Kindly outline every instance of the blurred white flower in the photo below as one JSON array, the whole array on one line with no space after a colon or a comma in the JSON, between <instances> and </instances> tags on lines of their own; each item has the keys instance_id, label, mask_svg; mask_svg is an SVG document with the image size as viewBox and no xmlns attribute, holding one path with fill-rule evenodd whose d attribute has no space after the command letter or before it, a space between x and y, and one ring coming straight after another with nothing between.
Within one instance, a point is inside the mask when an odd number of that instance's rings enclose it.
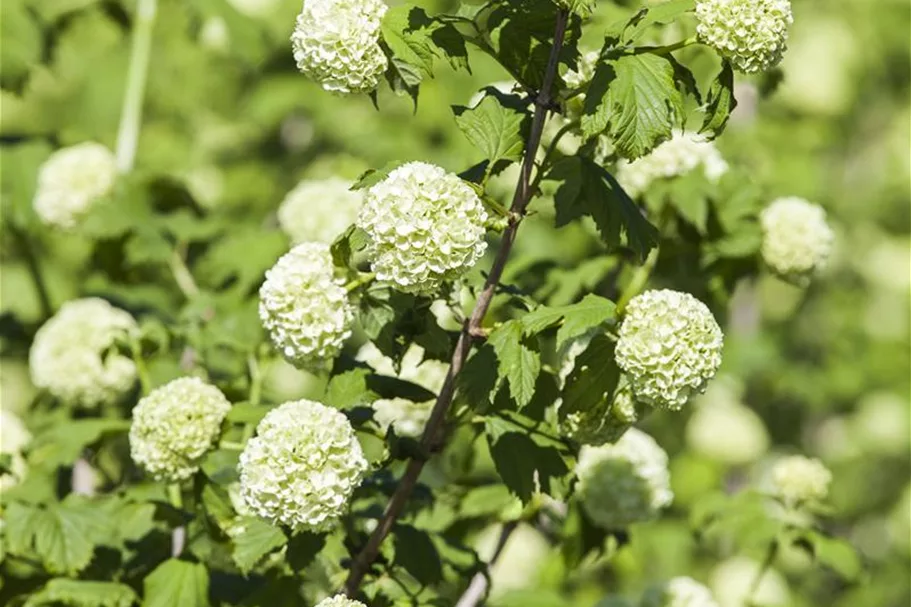
<instances>
[{"instance_id":1,"label":"blurred white flower","mask_svg":"<svg viewBox=\"0 0 911 607\"><path fill-rule=\"evenodd\" d=\"M778 276L790 282L802 286L808 283L811 277L824 268L832 250L835 235L826 220L826 214L823 208L798 197L784 197L775 200L761 212L760 219L763 235L761 253L764 261Z\"/></svg>"},{"instance_id":2,"label":"blurred white flower","mask_svg":"<svg viewBox=\"0 0 911 607\"><path fill-rule=\"evenodd\" d=\"M184 377L172 381L154 390L148 395L142 398L133 410L133 419L129 435L132 459L157 480L174 482L190 478L199 468L200 462L219 435L222 423L232 405L219 389L195 377Z\"/></svg>"},{"instance_id":3,"label":"blurred white flower","mask_svg":"<svg viewBox=\"0 0 911 607\"><path fill-rule=\"evenodd\" d=\"M454 280L469 270L483 254L487 246L485 240L487 213L477 193L459 177L431 164L412 161L395 169L382 181L368 189L357 223L372 239L367 251L378 280L389 283L404 292L433 295L445 281Z\"/></svg>"},{"instance_id":4,"label":"blurred white flower","mask_svg":"<svg viewBox=\"0 0 911 607\"><path fill-rule=\"evenodd\" d=\"M325 90L338 93L364 93L372 91L376 88L388 62L382 49L379 45L381 21L388 7L380 0L304 0L291 40L295 59L298 68L301 72L321 85Z\"/></svg>"},{"instance_id":5,"label":"blurred white flower","mask_svg":"<svg viewBox=\"0 0 911 607\"><path fill-rule=\"evenodd\" d=\"M31 434L18 416L8 410L0 409L0 454L10 455L10 474L0 474L0 489L8 489L24 479L28 470L26 461L23 455L24 448L28 445L32 438Z\"/></svg>"},{"instance_id":6,"label":"blurred white flower","mask_svg":"<svg viewBox=\"0 0 911 607\"><path fill-rule=\"evenodd\" d=\"M640 607L719 607L711 591L705 586L692 578L684 576L680 576L671 579L663 584L648 589L640 603Z\"/></svg>"},{"instance_id":7,"label":"blurred white flower","mask_svg":"<svg viewBox=\"0 0 911 607\"><path fill-rule=\"evenodd\" d=\"M701 302L689 294L666 289L647 291L633 298L628 304L620 330L616 350L616 360L619 367L628 375L634 399L661 408L679 411L693 394L702 392L720 365L723 343L721 330L708 308Z\"/></svg>"},{"instance_id":8,"label":"blurred white flower","mask_svg":"<svg viewBox=\"0 0 911 607\"><path fill-rule=\"evenodd\" d=\"M632 427L616 443L596 447L586 445L580 450L575 472L578 479L576 489L583 508L595 523L607 529L615 530L622 529L633 523L655 519L662 509L671 503L673 496L670 486L667 454L650 436Z\"/></svg>"},{"instance_id":9,"label":"blurred white flower","mask_svg":"<svg viewBox=\"0 0 911 607\"><path fill-rule=\"evenodd\" d=\"M325 599L319 602L315 607L366 607L366 605L359 601L348 598L340 594Z\"/></svg>"},{"instance_id":10,"label":"blurred white flower","mask_svg":"<svg viewBox=\"0 0 911 607\"><path fill-rule=\"evenodd\" d=\"M305 242L321 242L330 244L348 228L356 220L363 198L361 192L349 190L351 183L339 177L319 180L303 180L288 193L281 203L277 213L278 220L282 229L295 244Z\"/></svg>"},{"instance_id":11,"label":"blurred white flower","mask_svg":"<svg viewBox=\"0 0 911 607\"><path fill-rule=\"evenodd\" d=\"M64 303L56 314L43 325L36 334L29 353L29 366L33 383L66 403L89 408L116 400L132 388L136 379L136 367L131 358L117 353L114 349L116 342L138 332L138 326L130 314L112 306L107 301L97 298L85 298Z\"/></svg>"},{"instance_id":12,"label":"blurred white flower","mask_svg":"<svg viewBox=\"0 0 911 607\"><path fill-rule=\"evenodd\" d=\"M268 413L258 425L256 436L248 442L240 456L239 469L243 502L257 515L273 523L285 525L296 531L327 531L334 527L348 508L348 502L367 470L368 464L350 423L342 412L314 401L300 400L282 404Z\"/></svg>"},{"instance_id":13,"label":"blurred white flower","mask_svg":"<svg viewBox=\"0 0 911 607\"><path fill-rule=\"evenodd\" d=\"M694 413L687 422L686 431L687 445L697 453L711 459L731 465L742 465L756 460L767 451L769 444L769 437L762 418L741 402L741 391L736 379L726 376L716 378L709 386L705 394L696 400Z\"/></svg>"},{"instance_id":14,"label":"blurred white flower","mask_svg":"<svg viewBox=\"0 0 911 607\"><path fill-rule=\"evenodd\" d=\"M700 41L716 50L722 57L729 59L735 68L746 73L755 73L769 70L780 62L787 47L788 29L793 19L789 0L697 0L695 10L697 21L697 33Z\"/></svg>"},{"instance_id":15,"label":"blurred white flower","mask_svg":"<svg viewBox=\"0 0 911 607\"><path fill-rule=\"evenodd\" d=\"M819 460L798 455L782 457L774 465L771 471L771 486L772 492L788 504L797 505L802 503L823 501L827 496L829 485L832 479L832 474Z\"/></svg>"},{"instance_id":16,"label":"blurred white flower","mask_svg":"<svg viewBox=\"0 0 911 607\"><path fill-rule=\"evenodd\" d=\"M36 192L33 201L34 209L43 223L65 230L74 229L96 203L111 192L116 182L117 170L115 156L103 145L91 141L56 150L40 168Z\"/></svg>"},{"instance_id":17,"label":"blurred white flower","mask_svg":"<svg viewBox=\"0 0 911 607\"><path fill-rule=\"evenodd\" d=\"M336 278L329 245L322 243L302 243L281 257L266 274L266 279L260 290L259 316L274 345L289 362L300 367L323 367L340 352L345 340L351 335L354 312L342 279Z\"/></svg>"},{"instance_id":18,"label":"blurred white flower","mask_svg":"<svg viewBox=\"0 0 911 607\"><path fill-rule=\"evenodd\" d=\"M775 569L768 569L762 577L756 592L751 597L751 590L760 568L760 564L746 557L734 557L723 562L713 569L709 585L720 607L783 607L790 604L790 595L786 580Z\"/></svg>"},{"instance_id":19,"label":"blurred white flower","mask_svg":"<svg viewBox=\"0 0 911 607\"><path fill-rule=\"evenodd\" d=\"M620 159L617 164L616 175L618 181L631 196L636 197L643 193L655 181L685 175L700 168L708 181L716 182L729 168L714 143L695 133L676 131L671 139L660 144L645 156L631 161Z\"/></svg>"},{"instance_id":20,"label":"blurred white flower","mask_svg":"<svg viewBox=\"0 0 911 607\"><path fill-rule=\"evenodd\" d=\"M908 398L892 392L873 392L866 395L861 399L851 420L851 430L858 447L867 453L896 454L896 455L909 453L909 428L911 428L911 405Z\"/></svg>"},{"instance_id":21,"label":"blurred white flower","mask_svg":"<svg viewBox=\"0 0 911 607\"><path fill-rule=\"evenodd\" d=\"M448 364L437 360L424 358L425 353L422 347L415 344L410 345L402 359L399 372L396 373L393 361L387 357L371 342L367 342L359 350L356 356L356 360L366 363L379 374L398 378L419 385L434 393L438 393L442 386L449 368Z\"/></svg>"},{"instance_id":22,"label":"blurred white flower","mask_svg":"<svg viewBox=\"0 0 911 607\"><path fill-rule=\"evenodd\" d=\"M430 416L434 401L428 401L417 403L402 398L380 399L373 402L371 406L374 410L374 418L384 433L390 425L394 428L396 435L406 437L419 437L423 432L424 427Z\"/></svg>"}]
</instances>

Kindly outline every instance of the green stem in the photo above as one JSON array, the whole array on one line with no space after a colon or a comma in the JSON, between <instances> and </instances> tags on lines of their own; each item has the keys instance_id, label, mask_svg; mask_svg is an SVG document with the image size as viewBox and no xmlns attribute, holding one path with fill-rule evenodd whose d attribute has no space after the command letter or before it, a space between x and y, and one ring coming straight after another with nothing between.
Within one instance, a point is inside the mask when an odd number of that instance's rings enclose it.
<instances>
[{"instance_id":1,"label":"green stem","mask_svg":"<svg viewBox=\"0 0 911 607\"><path fill-rule=\"evenodd\" d=\"M560 140L574 128L579 126L577 121L570 121L558 130L546 148L544 154L540 163L540 167L530 187L531 191L536 192L546 173L551 157L556 150Z\"/></svg>"},{"instance_id":2,"label":"green stem","mask_svg":"<svg viewBox=\"0 0 911 607\"><path fill-rule=\"evenodd\" d=\"M116 158L118 170L122 173L129 173L133 168L138 141L142 114L142 106L150 56L152 37L158 0L138 0L126 89L117 138Z\"/></svg>"},{"instance_id":3,"label":"green stem","mask_svg":"<svg viewBox=\"0 0 911 607\"><path fill-rule=\"evenodd\" d=\"M169 266L175 281L178 287L187 299L193 299L199 295L200 291L191 273L187 267L180 249L184 247L179 247L172 255L169 261Z\"/></svg>"},{"instance_id":4,"label":"green stem","mask_svg":"<svg viewBox=\"0 0 911 607\"><path fill-rule=\"evenodd\" d=\"M43 272L35 252L30 243L27 235L17 227L10 223L11 232L18 244L31 276L38 298L42 316L42 321L52 316L53 310L50 299Z\"/></svg>"},{"instance_id":5,"label":"green stem","mask_svg":"<svg viewBox=\"0 0 911 607\"><path fill-rule=\"evenodd\" d=\"M167 494L169 502L175 509L183 509L183 504L181 488L179 483L170 483L167 487Z\"/></svg>"},{"instance_id":6,"label":"green stem","mask_svg":"<svg viewBox=\"0 0 911 607\"><path fill-rule=\"evenodd\" d=\"M247 358L250 379L249 402L254 405L259 405L261 401L262 384L263 378L259 363L255 355L250 353Z\"/></svg>"},{"instance_id":7,"label":"green stem","mask_svg":"<svg viewBox=\"0 0 911 607\"><path fill-rule=\"evenodd\" d=\"M143 395L148 395L151 390L151 382L147 368L141 350L141 345L137 336L134 335L130 337L130 347L133 360L137 370L137 373Z\"/></svg>"},{"instance_id":8,"label":"green stem","mask_svg":"<svg viewBox=\"0 0 911 607\"><path fill-rule=\"evenodd\" d=\"M777 540L770 543L764 559L751 584L745 601L747 605L755 605L755 598L763 578L770 568L777 554L778 546Z\"/></svg>"},{"instance_id":9,"label":"green stem","mask_svg":"<svg viewBox=\"0 0 911 607\"><path fill-rule=\"evenodd\" d=\"M655 266L659 255L659 248L656 246L649 255L644 264L638 267L622 292L617 301L617 313L620 314L624 311L626 306L632 298L639 294L646 285Z\"/></svg>"},{"instance_id":10,"label":"green stem","mask_svg":"<svg viewBox=\"0 0 911 607\"><path fill-rule=\"evenodd\" d=\"M358 275L358 277L349 282L345 286L346 291L350 292L365 284L369 284L371 282L375 279L375 273L363 273Z\"/></svg>"},{"instance_id":11,"label":"green stem","mask_svg":"<svg viewBox=\"0 0 911 607\"><path fill-rule=\"evenodd\" d=\"M224 440L218 443L219 448L234 451L244 451L244 444L239 442L233 441Z\"/></svg>"},{"instance_id":12,"label":"green stem","mask_svg":"<svg viewBox=\"0 0 911 607\"><path fill-rule=\"evenodd\" d=\"M658 47L644 47L635 51L637 53L646 53L660 55L668 54L672 52L698 43L698 38L694 36L669 45Z\"/></svg>"}]
</instances>

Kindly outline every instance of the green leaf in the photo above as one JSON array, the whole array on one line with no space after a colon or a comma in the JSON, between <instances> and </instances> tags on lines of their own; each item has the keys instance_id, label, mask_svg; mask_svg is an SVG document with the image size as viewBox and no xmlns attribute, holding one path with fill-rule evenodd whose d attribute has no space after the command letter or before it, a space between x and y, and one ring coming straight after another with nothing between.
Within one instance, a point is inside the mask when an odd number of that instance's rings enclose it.
<instances>
[{"instance_id":1,"label":"green leaf","mask_svg":"<svg viewBox=\"0 0 911 607\"><path fill-rule=\"evenodd\" d=\"M200 563L193 563L172 558L161 564L145 578L143 607L208 607L209 579L209 574L205 566Z\"/></svg>"},{"instance_id":2,"label":"green leaf","mask_svg":"<svg viewBox=\"0 0 911 607\"><path fill-rule=\"evenodd\" d=\"M15 555L39 559L47 571L54 574L74 575L90 564L96 545L111 537L114 532L106 513L88 500L77 496L71 496L62 502L49 504L45 507L12 502L5 511L6 530L9 552Z\"/></svg>"},{"instance_id":3,"label":"green leaf","mask_svg":"<svg viewBox=\"0 0 911 607\"><path fill-rule=\"evenodd\" d=\"M490 344L484 344L469 358L464 367L457 377L458 389L458 395L461 401L466 403L474 410L483 410L494 397L500 385L497 371L498 367L496 354Z\"/></svg>"},{"instance_id":4,"label":"green leaf","mask_svg":"<svg viewBox=\"0 0 911 607\"><path fill-rule=\"evenodd\" d=\"M90 581L61 578L56 578L48 581L42 589L28 598L24 607L36 607L53 604L61 604L73 607L129 607L139 600L132 588L123 584L111 582Z\"/></svg>"},{"instance_id":5,"label":"green leaf","mask_svg":"<svg viewBox=\"0 0 911 607\"><path fill-rule=\"evenodd\" d=\"M258 424L261 420L273 407L266 405L255 405L249 402L240 402L233 405L225 418L230 422L242 424Z\"/></svg>"},{"instance_id":6,"label":"green leaf","mask_svg":"<svg viewBox=\"0 0 911 607\"><path fill-rule=\"evenodd\" d=\"M289 565L296 571L300 571L306 568L316 557L326 544L326 535L307 532L301 532L293 535L288 542L287 559Z\"/></svg>"},{"instance_id":7,"label":"green leaf","mask_svg":"<svg viewBox=\"0 0 911 607\"><path fill-rule=\"evenodd\" d=\"M563 402L559 411L561 418L573 412L590 410L611 399L620 377L620 371L616 364L614 353L614 343L605 335L596 335L585 350L576 357L573 368L565 383L562 393Z\"/></svg>"},{"instance_id":8,"label":"green leaf","mask_svg":"<svg viewBox=\"0 0 911 607\"><path fill-rule=\"evenodd\" d=\"M261 283L264 279L265 273L288 248L287 238L278 231L266 231L259 227L247 226L238 226L209 247L204 255L195 266L194 275L206 285L215 288L221 288L229 285L235 290L245 294Z\"/></svg>"},{"instance_id":9,"label":"green leaf","mask_svg":"<svg viewBox=\"0 0 911 607\"><path fill-rule=\"evenodd\" d=\"M442 565L439 554L428 533L409 525L399 524L393 529L395 554L395 564L402 567L422 585L430 585L442 581L443 577Z\"/></svg>"},{"instance_id":10,"label":"green leaf","mask_svg":"<svg viewBox=\"0 0 911 607\"><path fill-rule=\"evenodd\" d=\"M600 325L615 315L616 307L613 302L605 298L592 294L588 294L579 303L563 306L550 308L543 305L520 319L522 323L526 334L535 334L562 320L563 323L558 331L556 345L558 349L569 340L579 336L591 329Z\"/></svg>"},{"instance_id":11,"label":"green leaf","mask_svg":"<svg viewBox=\"0 0 911 607\"><path fill-rule=\"evenodd\" d=\"M508 431L504 432L502 427L491 426L491 420L497 418L488 418L488 430L487 437L492 459L496 469L506 486L526 504L538 489L545 493L551 491L551 478L560 477L568 471L557 447L539 445L526 434L518 432Z\"/></svg>"},{"instance_id":12,"label":"green leaf","mask_svg":"<svg viewBox=\"0 0 911 607\"><path fill-rule=\"evenodd\" d=\"M508 488L501 484L493 484L470 489L459 501L459 513L463 518L480 517L494 517L499 520L501 513L511 509L518 503L515 496L511 494Z\"/></svg>"},{"instance_id":13,"label":"green leaf","mask_svg":"<svg viewBox=\"0 0 911 607\"><path fill-rule=\"evenodd\" d=\"M733 70L730 62L724 59L721 71L713 82L709 90L705 108L705 117L699 133L708 133L711 139L717 137L723 132L731 113L737 107L737 102L734 96L734 81Z\"/></svg>"},{"instance_id":14,"label":"green leaf","mask_svg":"<svg viewBox=\"0 0 911 607\"><path fill-rule=\"evenodd\" d=\"M601 62L597 67L586 95L581 124L583 135L588 139L606 131L620 155L631 160L647 153L660 143L670 138L674 126L680 121L683 110L683 99L675 84L674 67L667 58L647 53L622 56L616 59Z\"/></svg>"},{"instance_id":15,"label":"green leaf","mask_svg":"<svg viewBox=\"0 0 911 607\"><path fill-rule=\"evenodd\" d=\"M398 59L420 69L422 78L432 76L435 47L430 37L430 27L435 23L423 9L407 4L392 7L387 11L382 20L381 29L383 40Z\"/></svg>"},{"instance_id":16,"label":"green leaf","mask_svg":"<svg viewBox=\"0 0 911 607\"><path fill-rule=\"evenodd\" d=\"M79 458L85 448L97 442L103 435L111 433L126 432L129 428L131 423L127 420L109 419L80 419L54 425L37 435L30 446L30 460L38 465L50 467L69 465Z\"/></svg>"},{"instance_id":17,"label":"green leaf","mask_svg":"<svg viewBox=\"0 0 911 607\"><path fill-rule=\"evenodd\" d=\"M526 343L522 323L517 320L512 320L505 323L490 333L487 341L493 348L499 363L499 375L507 379L512 397L520 408L528 404L534 393L535 383L541 368L540 355Z\"/></svg>"},{"instance_id":18,"label":"green leaf","mask_svg":"<svg viewBox=\"0 0 911 607\"><path fill-rule=\"evenodd\" d=\"M814 557L818 562L831 568L846 581L851 582L857 581L863 572L863 566L859 555L854 547L848 542L842 539L827 536L819 532L810 530L804 533L803 539L809 543Z\"/></svg>"},{"instance_id":19,"label":"green leaf","mask_svg":"<svg viewBox=\"0 0 911 607\"><path fill-rule=\"evenodd\" d=\"M605 169L586 157L573 156L560 160L547 175L548 180L563 181L554 195L556 210L556 221L558 228L587 214L592 217L606 245L611 249L620 246L622 232L626 235L627 244L633 251L640 262L644 261L648 254L658 243L658 230L643 215L639 207Z\"/></svg>"},{"instance_id":20,"label":"green leaf","mask_svg":"<svg viewBox=\"0 0 911 607\"><path fill-rule=\"evenodd\" d=\"M667 24L677 20L683 14L694 10L695 0L667 0L642 9L635 14L626 25L621 35L622 39L628 43L639 37L648 27L658 24Z\"/></svg>"},{"instance_id":21,"label":"green leaf","mask_svg":"<svg viewBox=\"0 0 911 607\"><path fill-rule=\"evenodd\" d=\"M287 538L281 530L258 518L250 516L245 516L239 521L245 531L232 536L233 549L231 557L242 573L246 575L270 553L284 546L287 542Z\"/></svg>"},{"instance_id":22,"label":"green leaf","mask_svg":"<svg viewBox=\"0 0 911 607\"><path fill-rule=\"evenodd\" d=\"M495 95L487 95L473 108L454 106L456 124L471 143L483 153L492 165L502 159L517 161L521 159L524 148L523 123L527 117L527 113L503 106Z\"/></svg>"},{"instance_id":23,"label":"green leaf","mask_svg":"<svg viewBox=\"0 0 911 607\"><path fill-rule=\"evenodd\" d=\"M557 4L567 9L572 13L583 19L589 17L592 13L596 4L596 0L556 0Z\"/></svg>"},{"instance_id":24,"label":"green leaf","mask_svg":"<svg viewBox=\"0 0 911 607\"><path fill-rule=\"evenodd\" d=\"M237 467L240 453L238 451L225 449L215 449L207 453L201 462L200 467L204 474L214 483L221 485L228 485L238 480Z\"/></svg>"},{"instance_id":25,"label":"green leaf","mask_svg":"<svg viewBox=\"0 0 911 607\"><path fill-rule=\"evenodd\" d=\"M173 254L174 248L160 231L151 226L142 225L137 228L135 233L126 243L124 251L130 266L139 266L149 264L159 264L166 263Z\"/></svg>"},{"instance_id":26,"label":"green leaf","mask_svg":"<svg viewBox=\"0 0 911 607\"><path fill-rule=\"evenodd\" d=\"M348 229L333 242L330 248L331 254L335 267L345 269L352 267L352 260L355 253L364 249L368 243L369 237L364 231L352 224Z\"/></svg>"},{"instance_id":27,"label":"green leaf","mask_svg":"<svg viewBox=\"0 0 911 607\"><path fill-rule=\"evenodd\" d=\"M377 399L378 395L369 388L367 382L372 373L370 369L364 368L356 368L332 377L327 386L324 399L327 404L339 409L348 409L363 405L367 405Z\"/></svg>"},{"instance_id":28,"label":"green leaf","mask_svg":"<svg viewBox=\"0 0 911 607\"><path fill-rule=\"evenodd\" d=\"M572 500L568 505L568 511L562 531L563 539L561 551L566 568L572 569L577 567L587 555L593 552L602 553L605 547L605 540L611 533L592 522L580 506L578 500Z\"/></svg>"},{"instance_id":29,"label":"green leaf","mask_svg":"<svg viewBox=\"0 0 911 607\"><path fill-rule=\"evenodd\" d=\"M403 164L401 161L393 161L387 163L378 169L369 169L360 175L350 189L355 191L369 188L378 183L384 180L388 177L389 173Z\"/></svg>"}]
</instances>

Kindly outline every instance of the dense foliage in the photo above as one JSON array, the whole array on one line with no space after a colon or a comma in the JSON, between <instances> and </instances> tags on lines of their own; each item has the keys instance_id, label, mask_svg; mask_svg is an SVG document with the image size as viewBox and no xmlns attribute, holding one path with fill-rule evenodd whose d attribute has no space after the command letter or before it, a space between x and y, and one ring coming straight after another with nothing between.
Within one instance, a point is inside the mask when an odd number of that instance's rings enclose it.
<instances>
[{"instance_id":1,"label":"dense foliage","mask_svg":"<svg viewBox=\"0 0 911 607\"><path fill-rule=\"evenodd\" d=\"M3 605L350 607L396 605L727 607L906 605L911 588L911 413L911 212L909 6L860 0L430 0L415 4L362 0L6 0L2 5L0 152L2 323L0 327L0 601Z\"/></svg>"}]
</instances>

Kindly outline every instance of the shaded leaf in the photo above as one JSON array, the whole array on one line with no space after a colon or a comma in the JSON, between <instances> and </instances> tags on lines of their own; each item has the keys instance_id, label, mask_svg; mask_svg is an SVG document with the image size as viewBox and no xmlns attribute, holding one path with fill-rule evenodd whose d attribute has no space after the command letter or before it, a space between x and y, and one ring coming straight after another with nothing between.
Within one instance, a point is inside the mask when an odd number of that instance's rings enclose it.
<instances>
[{"instance_id":1,"label":"shaded leaf","mask_svg":"<svg viewBox=\"0 0 911 607\"><path fill-rule=\"evenodd\" d=\"M208 598L209 586L209 574L205 566L200 563L192 563L172 558L161 564L145 578L143 607L206 607L210 604Z\"/></svg>"},{"instance_id":2,"label":"shaded leaf","mask_svg":"<svg viewBox=\"0 0 911 607\"><path fill-rule=\"evenodd\" d=\"M737 107L737 102L734 96L734 82L733 71L730 61L724 60L721 71L711 85L704 110L706 115L699 133L708 133L710 138L718 137L723 132L731 113Z\"/></svg>"},{"instance_id":3,"label":"shaded leaf","mask_svg":"<svg viewBox=\"0 0 911 607\"><path fill-rule=\"evenodd\" d=\"M250 516L243 516L238 523L243 527L243 531L232 535L232 559L243 574L247 574L270 553L285 545L287 541L285 534L278 528L258 518Z\"/></svg>"},{"instance_id":4,"label":"shaded leaf","mask_svg":"<svg viewBox=\"0 0 911 607\"><path fill-rule=\"evenodd\" d=\"M439 554L427 532L408 525L399 524L393 529L395 554L395 564L402 567L420 583L424 585L430 585L440 582L443 578L442 565Z\"/></svg>"}]
</instances>

